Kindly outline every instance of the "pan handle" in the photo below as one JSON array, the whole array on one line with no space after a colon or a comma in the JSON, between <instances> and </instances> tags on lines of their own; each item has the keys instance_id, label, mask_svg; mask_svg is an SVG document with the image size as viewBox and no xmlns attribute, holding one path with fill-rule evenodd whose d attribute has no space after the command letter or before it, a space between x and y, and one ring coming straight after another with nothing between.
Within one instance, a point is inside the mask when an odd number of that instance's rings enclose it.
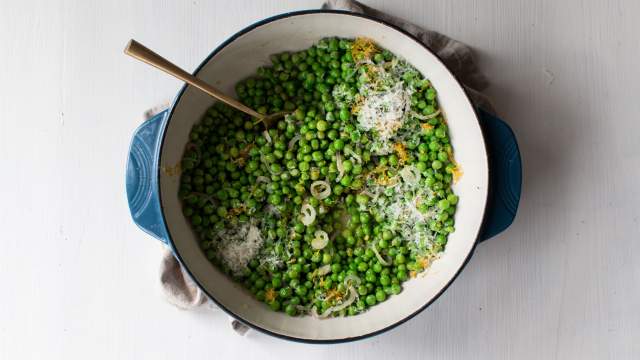
<instances>
[{"instance_id":1,"label":"pan handle","mask_svg":"<svg viewBox=\"0 0 640 360\"><path fill-rule=\"evenodd\" d=\"M479 241L484 241L493 237L507 229L513 222L516 215L521 194L522 172L521 158L515 134L505 122L493 115L482 110L478 110L481 126L486 140L489 159L489 195L483 227L479 237Z\"/></svg>"},{"instance_id":2,"label":"pan handle","mask_svg":"<svg viewBox=\"0 0 640 360\"><path fill-rule=\"evenodd\" d=\"M483 241L495 236L509 227L515 218L521 193L522 172L520 155L516 138L512 130L505 122L483 110L479 110L480 120L487 143L490 171L490 182L489 197L483 227L479 239ZM168 235L160 206L157 171L161 137L167 121L167 111L163 111L141 125L134 133L128 156L126 175L126 188L129 207L134 223L144 231L168 245Z\"/></svg>"},{"instance_id":3,"label":"pan handle","mask_svg":"<svg viewBox=\"0 0 640 360\"><path fill-rule=\"evenodd\" d=\"M159 201L158 170L159 153L162 136L167 120L167 109L146 121L135 130L131 143L128 155L126 174L126 188L128 204L134 223L145 232L168 245L168 236Z\"/></svg>"}]
</instances>

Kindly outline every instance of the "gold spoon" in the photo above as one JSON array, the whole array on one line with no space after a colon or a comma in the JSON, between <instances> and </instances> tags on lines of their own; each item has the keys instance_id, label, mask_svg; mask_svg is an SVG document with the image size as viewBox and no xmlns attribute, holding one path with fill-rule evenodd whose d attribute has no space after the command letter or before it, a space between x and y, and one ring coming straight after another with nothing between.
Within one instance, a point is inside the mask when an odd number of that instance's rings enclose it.
<instances>
[{"instance_id":1,"label":"gold spoon","mask_svg":"<svg viewBox=\"0 0 640 360\"><path fill-rule=\"evenodd\" d=\"M155 67L197 88L218 100L236 109L257 119L261 122L268 128L273 124L273 121L289 113L290 112L279 112L267 115L263 115L239 102L235 99L225 94L211 85L189 73L131 38L124 50L124 53L132 57Z\"/></svg>"}]
</instances>

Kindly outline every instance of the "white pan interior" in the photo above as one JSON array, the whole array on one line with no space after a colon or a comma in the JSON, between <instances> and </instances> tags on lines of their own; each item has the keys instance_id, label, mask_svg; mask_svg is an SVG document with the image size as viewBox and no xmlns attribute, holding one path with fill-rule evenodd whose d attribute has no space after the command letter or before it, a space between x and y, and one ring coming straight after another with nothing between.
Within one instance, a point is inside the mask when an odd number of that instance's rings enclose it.
<instances>
[{"instance_id":1,"label":"white pan interior","mask_svg":"<svg viewBox=\"0 0 640 360\"><path fill-rule=\"evenodd\" d=\"M179 175L161 173L160 180L162 204L168 229L178 254L198 284L221 305L247 323L277 334L307 340L339 340L362 336L388 327L408 317L424 306L441 292L458 272L470 254L482 223L488 188L488 164L483 138L475 113L462 88L439 59L410 37L386 25L367 18L337 13L304 13L271 21L249 30L225 46L202 67L197 76L206 80L230 94L234 94L234 83L256 72L257 67L268 64L269 54L306 49L321 38L333 36L352 38L363 36L370 38L383 47L406 59L431 80L438 93L439 101L448 121L456 159L465 173L453 189L461 199L455 216L456 230L450 237L444 253L424 275L405 283L403 292L357 316L319 320L309 317L293 317L271 311L266 305L257 301L239 284L233 282L211 265L197 245L196 238L182 214L178 197ZM161 167L171 167L179 163L192 126L214 101L194 88L188 87L175 105L167 128L161 155Z\"/></svg>"}]
</instances>

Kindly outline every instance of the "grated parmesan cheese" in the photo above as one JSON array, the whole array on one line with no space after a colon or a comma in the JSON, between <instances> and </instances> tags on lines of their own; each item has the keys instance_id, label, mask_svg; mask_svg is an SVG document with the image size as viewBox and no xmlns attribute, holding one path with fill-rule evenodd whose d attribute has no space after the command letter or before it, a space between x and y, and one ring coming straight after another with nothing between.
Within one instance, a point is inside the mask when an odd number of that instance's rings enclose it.
<instances>
[{"instance_id":1,"label":"grated parmesan cheese","mask_svg":"<svg viewBox=\"0 0 640 360\"><path fill-rule=\"evenodd\" d=\"M271 247L266 251L264 251L260 258L260 264L267 267L271 269L276 269L282 266L284 263L279 254L276 252L275 247Z\"/></svg>"},{"instance_id":2,"label":"grated parmesan cheese","mask_svg":"<svg viewBox=\"0 0 640 360\"><path fill-rule=\"evenodd\" d=\"M219 235L223 243L219 247L218 255L220 259L231 271L234 275L238 276L242 275L246 272L249 261L256 256L264 241L260 232L256 226L249 224L244 224L234 228L225 230Z\"/></svg>"},{"instance_id":3,"label":"grated parmesan cheese","mask_svg":"<svg viewBox=\"0 0 640 360\"><path fill-rule=\"evenodd\" d=\"M411 95L409 90L404 89L402 83L399 83L390 90L371 94L366 97L358 114L358 124L366 131L376 130L381 141L386 141L390 139L402 125L404 120L405 114L410 104Z\"/></svg>"},{"instance_id":4,"label":"grated parmesan cheese","mask_svg":"<svg viewBox=\"0 0 640 360\"><path fill-rule=\"evenodd\" d=\"M433 191L421 183L420 173L412 166L405 166L398 174L399 181L392 188L385 183L372 183L365 192L371 197L370 205L373 211L379 214L390 225L390 229L400 235L403 239L413 242L417 245L430 247L435 239L435 234L429 229L428 224L438 213L437 207L432 207L424 213L420 210L420 204L425 201L430 201L434 195Z\"/></svg>"}]
</instances>

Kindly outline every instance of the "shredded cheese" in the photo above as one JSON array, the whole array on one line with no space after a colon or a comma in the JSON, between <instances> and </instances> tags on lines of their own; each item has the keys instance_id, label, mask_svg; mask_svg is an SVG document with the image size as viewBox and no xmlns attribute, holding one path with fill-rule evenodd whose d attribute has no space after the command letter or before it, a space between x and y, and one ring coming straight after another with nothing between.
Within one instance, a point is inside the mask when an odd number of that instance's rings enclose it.
<instances>
[{"instance_id":1,"label":"shredded cheese","mask_svg":"<svg viewBox=\"0 0 640 360\"><path fill-rule=\"evenodd\" d=\"M250 224L244 224L234 228L223 230L219 236L222 242L218 252L220 259L231 271L236 276L242 275L246 272L249 261L256 256L263 243L263 239L257 227Z\"/></svg>"},{"instance_id":2,"label":"shredded cheese","mask_svg":"<svg viewBox=\"0 0 640 360\"><path fill-rule=\"evenodd\" d=\"M367 131L375 130L381 141L388 141L402 125L404 120L406 110L410 105L410 91L404 89L402 83L399 83L390 90L372 94L366 97L358 113L358 122L361 128Z\"/></svg>"}]
</instances>

